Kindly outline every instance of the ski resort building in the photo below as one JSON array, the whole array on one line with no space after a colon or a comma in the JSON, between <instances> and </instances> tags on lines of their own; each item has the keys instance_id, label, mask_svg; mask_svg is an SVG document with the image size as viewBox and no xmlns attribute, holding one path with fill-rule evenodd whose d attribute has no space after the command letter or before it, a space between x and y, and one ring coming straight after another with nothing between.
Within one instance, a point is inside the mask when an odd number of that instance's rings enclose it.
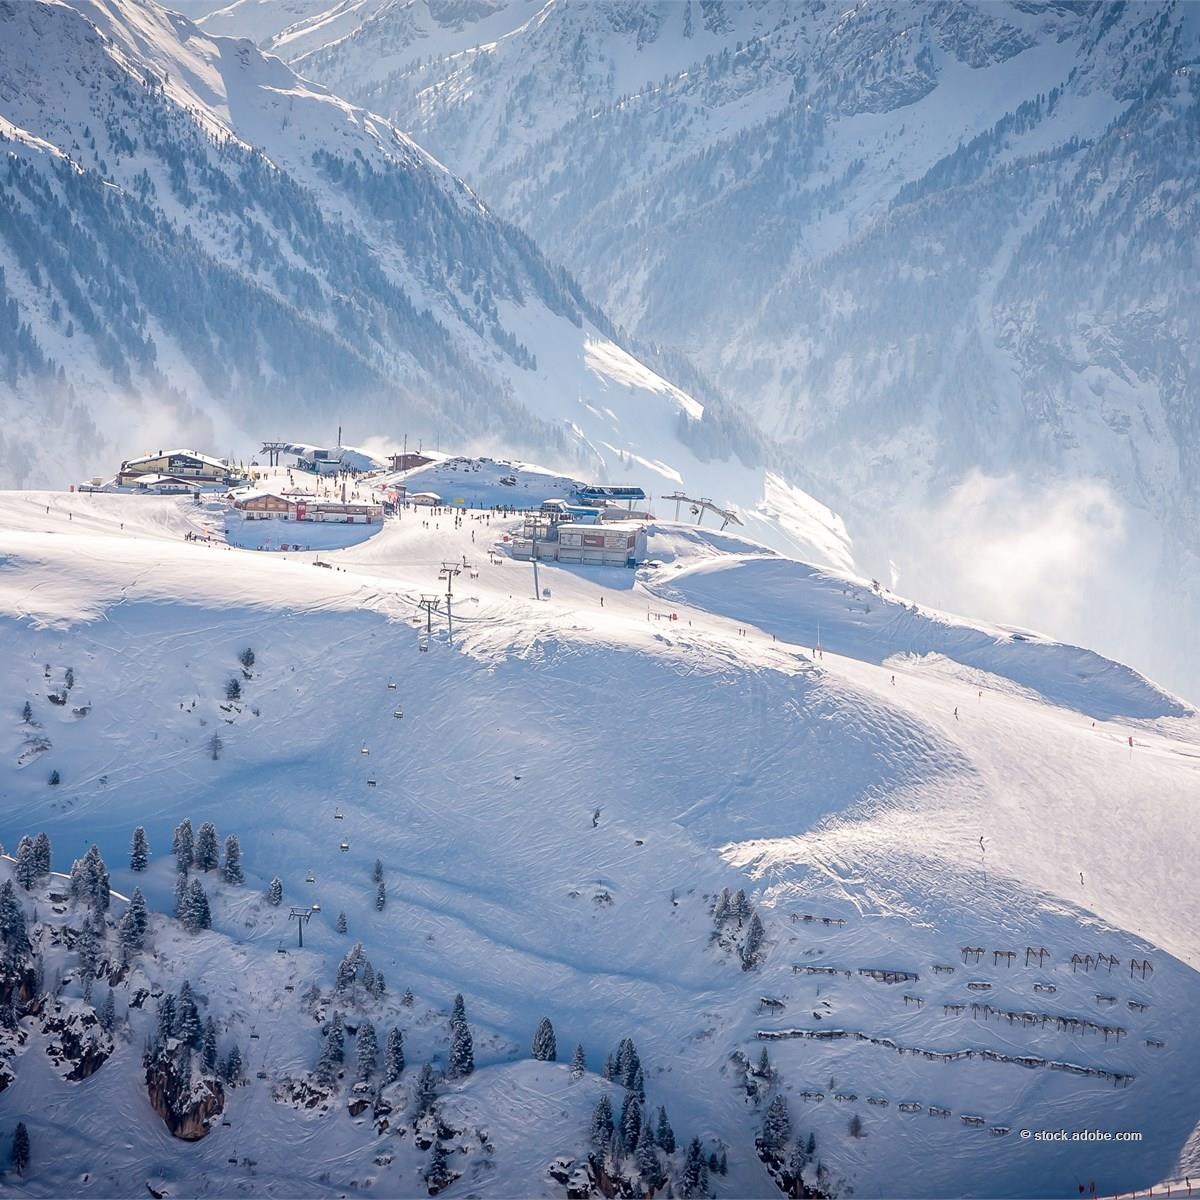
<instances>
[{"instance_id":1,"label":"ski resort building","mask_svg":"<svg viewBox=\"0 0 1200 1200\"><path fill-rule=\"evenodd\" d=\"M161 475L152 473L133 477L130 483L125 486L133 486L139 492L159 495L188 494L198 491L198 482L171 475Z\"/></svg>"},{"instance_id":2,"label":"ski resort building","mask_svg":"<svg viewBox=\"0 0 1200 1200\"><path fill-rule=\"evenodd\" d=\"M559 526L556 557L559 562L586 565L632 566L639 556L639 541L641 545L641 556L644 557L644 531L640 523L624 522L589 528L582 527L576 528L571 524Z\"/></svg>"},{"instance_id":3,"label":"ski resort building","mask_svg":"<svg viewBox=\"0 0 1200 1200\"><path fill-rule=\"evenodd\" d=\"M432 463L433 459L422 454L410 452L411 453L394 454L389 456L389 469L393 472L400 472L409 470Z\"/></svg>"},{"instance_id":4,"label":"ski resort building","mask_svg":"<svg viewBox=\"0 0 1200 1200\"><path fill-rule=\"evenodd\" d=\"M622 504L631 510L635 502L645 502L647 498L643 488L636 486L612 485L586 485L577 489L576 497L581 505L601 508Z\"/></svg>"},{"instance_id":5,"label":"ski resort building","mask_svg":"<svg viewBox=\"0 0 1200 1200\"><path fill-rule=\"evenodd\" d=\"M234 507L242 513L246 520L264 519L273 519L292 520L297 519L298 502L294 499L270 492L260 490L239 494L234 501Z\"/></svg>"},{"instance_id":6,"label":"ski resort building","mask_svg":"<svg viewBox=\"0 0 1200 1200\"><path fill-rule=\"evenodd\" d=\"M124 461L118 473L116 481L119 486L137 486L139 480L148 475L186 480L192 486L199 484L227 484L239 478L239 473L227 463L196 451L187 449L176 449L167 451L159 450L152 454Z\"/></svg>"}]
</instances>

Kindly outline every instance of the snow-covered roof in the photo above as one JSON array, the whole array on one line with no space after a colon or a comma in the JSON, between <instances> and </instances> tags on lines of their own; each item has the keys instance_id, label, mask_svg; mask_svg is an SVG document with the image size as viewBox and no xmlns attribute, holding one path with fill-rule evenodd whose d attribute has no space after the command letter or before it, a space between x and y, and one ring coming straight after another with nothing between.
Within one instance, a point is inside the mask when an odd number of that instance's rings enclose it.
<instances>
[{"instance_id":1,"label":"snow-covered roof","mask_svg":"<svg viewBox=\"0 0 1200 1200\"><path fill-rule=\"evenodd\" d=\"M177 448L166 450L162 450L127 460L123 463L123 468L135 467L139 464L153 461L166 457L187 456L207 465L223 470L230 470L229 465L214 457L188 448Z\"/></svg>"}]
</instances>

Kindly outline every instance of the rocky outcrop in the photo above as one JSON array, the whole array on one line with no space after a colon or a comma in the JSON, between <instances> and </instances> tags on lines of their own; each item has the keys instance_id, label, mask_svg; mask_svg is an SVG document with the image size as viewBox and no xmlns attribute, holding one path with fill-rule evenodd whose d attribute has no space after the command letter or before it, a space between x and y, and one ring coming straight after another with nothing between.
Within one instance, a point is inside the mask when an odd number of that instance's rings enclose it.
<instances>
[{"instance_id":1,"label":"rocky outcrop","mask_svg":"<svg viewBox=\"0 0 1200 1200\"><path fill-rule=\"evenodd\" d=\"M333 1093L309 1078L285 1078L272 1090L272 1098L278 1103L287 1104L302 1112L309 1111L320 1114L328 1113L333 1103Z\"/></svg>"},{"instance_id":2,"label":"rocky outcrop","mask_svg":"<svg viewBox=\"0 0 1200 1200\"><path fill-rule=\"evenodd\" d=\"M103 1029L93 1007L76 1003L59 1001L53 1004L42 1019L41 1025L45 1038L45 1052L49 1060L64 1078L71 1081L80 1081L94 1074L113 1052L114 1044L111 1035Z\"/></svg>"},{"instance_id":3,"label":"rocky outcrop","mask_svg":"<svg viewBox=\"0 0 1200 1200\"><path fill-rule=\"evenodd\" d=\"M146 1081L150 1103L174 1136L183 1140L196 1141L206 1136L224 1108L225 1094L221 1082L194 1069L190 1054L177 1059L168 1053L162 1053L147 1064Z\"/></svg>"}]
</instances>

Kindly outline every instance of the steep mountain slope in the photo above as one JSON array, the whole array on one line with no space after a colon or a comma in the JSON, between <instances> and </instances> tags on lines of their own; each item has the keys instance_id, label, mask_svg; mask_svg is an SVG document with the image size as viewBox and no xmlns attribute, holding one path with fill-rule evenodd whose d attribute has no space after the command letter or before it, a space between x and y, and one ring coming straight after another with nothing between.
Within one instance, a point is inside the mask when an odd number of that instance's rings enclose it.
<instances>
[{"instance_id":1,"label":"steep mountain slope","mask_svg":"<svg viewBox=\"0 0 1200 1200\"><path fill-rule=\"evenodd\" d=\"M428 1158L405 1129L418 1065L446 1061L446 1008L463 992L479 1071L440 1087L465 1174L446 1195L565 1195L545 1171L557 1154L583 1159L590 1107L606 1089L620 1110L622 1087L524 1060L540 1017L554 1021L562 1061L582 1041L594 1072L622 1036L637 1041L649 1107L666 1104L677 1134L728 1154L717 1195L778 1195L753 1147L770 1098L786 1097L798 1139L814 1131L826 1190L857 1195L1073 1195L1083 1179L1112 1194L1192 1171L1200 1092L1195 1075L1200 913L1190 880L1200 729L1194 712L1135 673L1068 645L918 610L854 577L815 572L743 539L662 523L650 533L656 565L640 571L542 566L550 600L534 600L527 566L479 559L511 526L486 519L429 529L410 512L314 573L309 554L261 554L183 540L181 533L219 531L222 513L167 499L15 492L0 496L0 590L9 712L0 721L0 839L46 830L58 848L98 843L124 896L137 883L159 915L172 906L171 829L185 816L240 835L248 882L232 887L207 874L215 930L190 936L157 915L140 976L176 990L191 971L222 1034L246 1051L247 1086L229 1090L222 1124L195 1147L172 1143L145 1102L138 1056L149 1015L130 1010L130 1041L80 1085L49 1072L37 1019L8 1062L16 1081L0 1094L0 1123L26 1119L39 1154L29 1194L139 1195L203 1176L209 1195L245 1187L307 1197L370 1186L376 1195L417 1195ZM346 1004L346 1021L404 1025L410 1062L386 1132L347 1111L349 1078L327 1112L300 1113L271 1093L313 1071L322 1037L306 994L315 983L328 998L337 963L355 939L388 978L383 999ZM427 640L416 600L461 553L479 564L456 582L454 649L441 621ZM712 912L722 888L745 888L764 927L764 944L743 970L741 922ZM1137 1129L1139 1143L1021 1142L1019 1129ZM149 832L151 871L123 870L133 825ZM285 906L321 902L297 954ZM96 1154L114 1110L128 1113L110 1150ZM370 867L383 860L387 907L377 910ZM284 881L284 908L260 898L274 874ZM65 996L83 1002L68 948ZM70 669L70 705L48 702ZM902 984L874 979L872 970L911 972ZM767 1046L773 1077L749 1070ZM242 679L240 700L225 699L229 675Z\"/></svg>"},{"instance_id":2,"label":"steep mountain slope","mask_svg":"<svg viewBox=\"0 0 1200 1200\"><path fill-rule=\"evenodd\" d=\"M804 505L801 494L737 459L708 465L714 443L731 445L721 417L643 364L565 274L547 264L526 236L493 217L461 183L384 121L300 79L246 42L210 37L154 4L49 2L0 8L0 99L6 155L0 233L5 477L33 481L111 470L113 462L149 444L192 442L227 453L254 437L326 440L337 423L367 436L477 437L587 475L637 479L652 491L685 485L762 514L781 541L845 566L845 539L832 559L777 522L779 488Z\"/></svg>"},{"instance_id":3,"label":"steep mountain slope","mask_svg":"<svg viewBox=\"0 0 1200 1200\"><path fill-rule=\"evenodd\" d=\"M944 547L981 475L1007 494L975 531L975 543L999 538L1018 509L1106 508L1112 519L1074 523L1088 550L1057 569L1122 592L1108 612L1072 605L1059 629L1115 648L1194 692L1200 685L1200 642L1183 615L1200 603L1199 433L1188 397L1196 390L1195 145L1200 26L1195 5L861 3L852 7L774 3L597 4L555 0L508 37L378 76L377 64L393 62L368 24L305 56L305 70L393 118L571 269L623 324L642 336L680 348L806 466L812 486L848 517L863 557L881 573L894 561L908 586L929 599L985 608L1000 619L1042 619L1019 595L964 574Z\"/></svg>"}]
</instances>

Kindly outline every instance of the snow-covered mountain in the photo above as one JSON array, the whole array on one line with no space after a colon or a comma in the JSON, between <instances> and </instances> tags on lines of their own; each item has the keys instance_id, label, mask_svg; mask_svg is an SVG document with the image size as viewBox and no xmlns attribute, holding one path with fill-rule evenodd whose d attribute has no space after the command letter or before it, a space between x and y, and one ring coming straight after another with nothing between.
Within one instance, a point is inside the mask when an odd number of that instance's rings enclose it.
<instances>
[{"instance_id":1,"label":"snow-covered mountain","mask_svg":"<svg viewBox=\"0 0 1200 1200\"><path fill-rule=\"evenodd\" d=\"M374 8L370 20L298 55L303 70L395 120L573 272L614 318L643 337L679 348L811 471L812 486L847 517L864 562L885 573L889 559L917 593L1019 620L1051 616L1027 599L1080 577L1112 603L1071 601L1058 625L1129 655L1194 693L1200 686L1200 636L1188 616L1200 603L1200 493L1196 282L1198 10L1194 4L917 3L871 0L856 4L548 2L511 34L451 46L440 60L386 30L417 20L400 0ZM1037 537L1058 547L1031 590L1010 566ZM963 572L961 543L989 546L980 570Z\"/></svg>"},{"instance_id":2,"label":"snow-covered mountain","mask_svg":"<svg viewBox=\"0 0 1200 1200\"><path fill-rule=\"evenodd\" d=\"M851 561L837 518L764 466L765 456L731 451L753 435L719 405L705 405L637 357L639 352L523 234L492 215L463 184L385 121L304 80L247 41L212 36L150 2L49 2L0 8L0 128L6 159L0 202L0 336L3 478L28 483L110 472L117 461L149 446L189 443L241 454L253 438L326 441L341 424L357 438L451 440L524 453L574 473L641 482L652 494L684 485L744 509L758 524L776 526L777 541L841 566ZM784 510L822 514L817 542L806 534L807 517L789 530L777 519ZM645 347L661 371L670 358ZM816 543L838 542L831 558Z\"/></svg>"},{"instance_id":3,"label":"snow-covered mountain","mask_svg":"<svg viewBox=\"0 0 1200 1200\"><path fill-rule=\"evenodd\" d=\"M660 1169L683 1196L684 1152L693 1137L728 1170L710 1177L713 1195L771 1197L811 1133L816 1147L803 1176L823 1196L1075 1196L1081 1180L1109 1195L1196 1172L1200 898L1192 884L1200 723L1193 710L1131 670L1077 647L928 610L854 576L811 568L742 538L660 521L648 531L650 563L637 570L541 565L538 599L529 566L506 557L510 523L477 511L456 522L411 510L344 551L263 553L226 547L221 504L119 494L0 493L0 684L0 835L32 945L4 933L0 970L0 1136L26 1123L33 1163L3 1186L28 1196L427 1195L439 1152L456 1197L606 1196ZM679 1150L643 1157L591 1138L594 1109L606 1095L617 1119L640 1088L650 1118L665 1105ZM436 1117L422 1114L420 1068L451 1066L451 1004L461 992L476 1070L434 1080ZM176 922L173 830L187 817L198 835L187 892L204 891L212 929L190 899ZM453 648L441 611L428 638L418 597L441 590L439 564L471 560L454 584ZM204 867L202 821L239 838L243 883ZM78 892L30 867L18 839L48 833L57 872L81 858ZM151 910L142 947L122 955L117 927L136 886ZM1136 1130L1138 1142L1022 1141L1019 1130ZM116 894L98 923L85 851L96 843ZM602 1064L625 1037L635 1042L642 1079L607 1079ZM398 1081L383 1082L383 1043L391 1028L402 1031L407 1064ZM557 1062L531 1059L533 1032L544 1016L554 1025ZM368 1021L378 1040L377 1068L357 1085ZM144 826L149 868L131 870L130 835ZM314 905L300 951L290 909ZM341 1012L345 1063L327 1058ZM587 1067L577 1078L567 1065L580 1042ZM0 932L16 921L0 891ZM217 1070L205 1067L209 1018ZM223 1070L236 1044L241 1071Z\"/></svg>"}]
</instances>

